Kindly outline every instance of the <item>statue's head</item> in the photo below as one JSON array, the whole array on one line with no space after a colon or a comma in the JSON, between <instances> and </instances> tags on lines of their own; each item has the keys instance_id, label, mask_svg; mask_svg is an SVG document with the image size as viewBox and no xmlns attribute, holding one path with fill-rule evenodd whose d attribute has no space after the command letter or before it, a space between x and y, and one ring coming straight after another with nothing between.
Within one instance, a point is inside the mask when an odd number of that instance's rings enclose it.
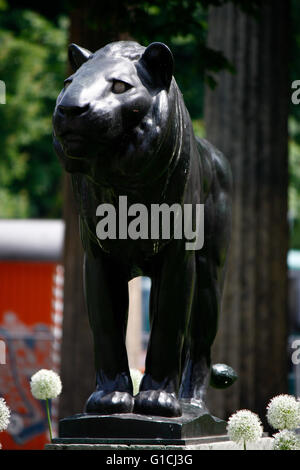
<instances>
[{"instance_id":1,"label":"statue's head","mask_svg":"<svg viewBox=\"0 0 300 470\"><path fill-rule=\"evenodd\" d=\"M152 43L146 48L132 41L120 41L108 45L94 53L71 43L69 47L69 60L74 73L65 80L63 89L58 97L53 117L54 136L56 143L67 157L74 158L92 158L102 151L118 145L140 124L151 109L156 96L162 92L168 92L171 83L173 70L173 59L172 54L167 46L161 43Z\"/></svg>"}]
</instances>

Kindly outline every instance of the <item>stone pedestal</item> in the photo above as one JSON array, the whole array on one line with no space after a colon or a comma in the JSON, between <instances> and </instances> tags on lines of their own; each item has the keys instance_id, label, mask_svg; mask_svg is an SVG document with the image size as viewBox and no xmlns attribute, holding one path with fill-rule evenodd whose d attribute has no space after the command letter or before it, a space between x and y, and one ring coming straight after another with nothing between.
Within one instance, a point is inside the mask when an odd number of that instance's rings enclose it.
<instances>
[{"instance_id":1,"label":"stone pedestal","mask_svg":"<svg viewBox=\"0 0 300 470\"><path fill-rule=\"evenodd\" d=\"M224 436L226 433L226 422L211 415L208 411L189 404L182 404L183 416L174 418L141 415L132 413L124 414L105 415L87 414L79 414L60 420L59 427L59 438L53 440L53 444L96 444L103 445L107 444L118 445L144 445L178 446L195 445L199 443L201 439L211 436Z\"/></svg>"},{"instance_id":2,"label":"stone pedestal","mask_svg":"<svg viewBox=\"0 0 300 470\"><path fill-rule=\"evenodd\" d=\"M183 445L163 445L159 444L155 445L142 445L132 443L131 445L119 444L104 444L97 443L97 440L89 439L82 439L81 442L75 443L68 443L66 438L64 443L55 443L45 445L45 450L96 450L109 451L113 454L118 455L119 452L126 451L132 451L136 452L143 451L150 451L149 454L165 451L169 453L173 451L183 451L187 452L199 450L243 450L242 445L238 445L228 440L227 436L213 436L209 437L204 437L199 439L197 444ZM263 437L256 442L247 445L247 450L272 450L273 439L269 437ZM57 441L55 438L53 441Z\"/></svg>"},{"instance_id":3,"label":"stone pedestal","mask_svg":"<svg viewBox=\"0 0 300 470\"><path fill-rule=\"evenodd\" d=\"M182 403L183 416L174 418L141 415L132 413L124 414L102 415L82 413L60 420L59 427L59 437L53 439L51 444L45 446L45 450L98 450L109 451L113 453L121 451L148 451L155 452L164 451L221 450L241 450L243 447L230 442L226 434L226 422L211 415L206 408L200 408L186 403ZM249 444L247 449L265 450L272 449L272 439L264 436L257 443Z\"/></svg>"}]
</instances>

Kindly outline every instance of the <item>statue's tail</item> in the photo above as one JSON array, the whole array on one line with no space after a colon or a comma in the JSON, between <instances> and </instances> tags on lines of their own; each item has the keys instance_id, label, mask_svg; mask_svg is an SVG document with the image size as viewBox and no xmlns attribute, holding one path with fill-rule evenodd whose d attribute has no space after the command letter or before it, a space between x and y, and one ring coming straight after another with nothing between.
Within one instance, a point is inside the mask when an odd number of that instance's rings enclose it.
<instances>
[{"instance_id":1,"label":"statue's tail","mask_svg":"<svg viewBox=\"0 0 300 470\"><path fill-rule=\"evenodd\" d=\"M214 364L211 369L210 384L213 388L222 389L228 388L229 387L237 380L238 376L234 369L229 366L225 364Z\"/></svg>"}]
</instances>

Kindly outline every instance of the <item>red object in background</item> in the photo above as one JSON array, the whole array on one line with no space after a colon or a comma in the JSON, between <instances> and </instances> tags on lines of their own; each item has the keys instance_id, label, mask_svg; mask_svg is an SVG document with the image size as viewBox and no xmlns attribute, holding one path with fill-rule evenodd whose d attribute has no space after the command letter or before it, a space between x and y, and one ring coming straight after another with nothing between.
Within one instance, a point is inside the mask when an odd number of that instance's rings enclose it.
<instances>
[{"instance_id":1,"label":"red object in background","mask_svg":"<svg viewBox=\"0 0 300 470\"><path fill-rule=\"evenodd\" d=\"M63 240L63 224L59 221L2 221L0 223L0 338L5 345L5 360L0 361L0 396L4 397L11 411L11 416L9 428L0 434L0 440L3 449L43 449L46 442L49 442L45 402L33 398L30 389L30 377L40 369L57 369L54 347L55 343L55 317L62 312L62 300L57 300L62 290L57 287L57 279L60 278L61 288L62 269L58 262L61 255ZM15 232L15 240L9 234ZM52 239L47 239L52 232Z\"/></svg>"}]
</instances>

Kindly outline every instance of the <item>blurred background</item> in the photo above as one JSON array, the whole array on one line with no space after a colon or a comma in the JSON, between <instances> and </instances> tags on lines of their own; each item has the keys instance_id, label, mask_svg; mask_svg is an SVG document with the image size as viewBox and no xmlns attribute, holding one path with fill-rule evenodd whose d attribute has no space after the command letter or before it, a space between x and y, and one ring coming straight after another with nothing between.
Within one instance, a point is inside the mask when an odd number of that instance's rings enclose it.
<instances>
[{"instance_id":1,"label":"blurred background","mask_svg":"<svg viewBox=\"0 0 300 470\"><path fill-rule=\"evenodd\" d=\"M41 449L48 440L46 414L43 403L32 398L29 385L30 375L42 368L53 369L60 373L63 384L62 396L51 404L55 435L58 419L80 412L94 387L92 339L82 293L82 252L74 203L68 175L64 174L52 147L51 120L56 98L68 74L67 45L73 42L93 51L114 40L133 39L145 45L160 40L170 46L175 58L175 76L191 116L196 134L209 140L226 154L231 163L234 181L234 219L222 313L213 352L213 362L227 363L237 371L240 379L227 391L209 389L209 406L212 414L225 419L238 409L247 408L259 414L264 423L266 405L273 396L284 392L300 397L300 365L293 363L292 356L300 342L300 302L300 106L291 102L293 80L300 80L300 4L295 0L211 0L93 1L87 2L54 0L50 3L0 0L0 79L5 85L6 94L0 105L0 340L6 344L0 363L0 396L4 397L13 413L8 431L0 434L1 445L7 449ZM127 338L130 366L143 370L149 332L148 304L151 281L147 278L137 278L129 283L130 309Z\"/></svg>"}]
</instances>

